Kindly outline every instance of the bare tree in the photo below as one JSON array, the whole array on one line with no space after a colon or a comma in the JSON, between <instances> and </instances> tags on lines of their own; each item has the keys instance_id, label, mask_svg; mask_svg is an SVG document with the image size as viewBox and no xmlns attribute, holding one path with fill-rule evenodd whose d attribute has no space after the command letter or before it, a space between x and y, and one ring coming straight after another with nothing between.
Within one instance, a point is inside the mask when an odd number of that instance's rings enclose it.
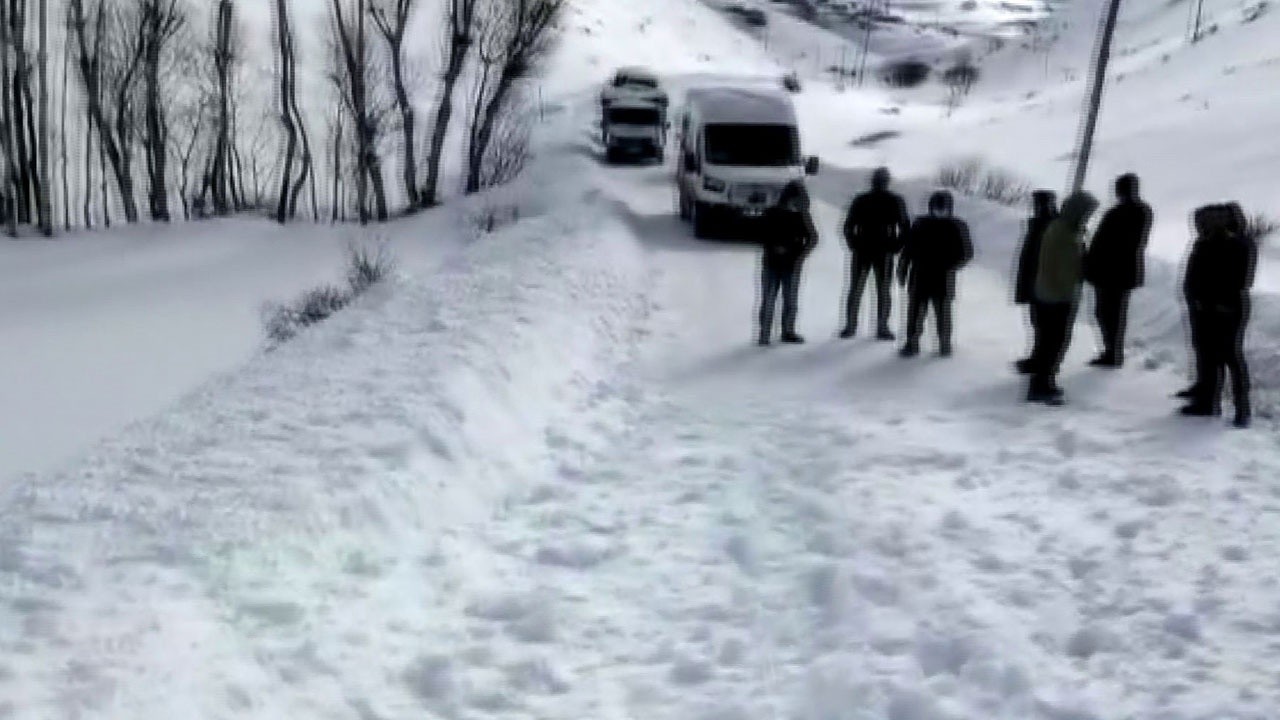
<instances>
[{"instance_id":1,"label":"bare tree","mask_svg":"<svg viewBox=\"0 0 1280 720\"><path fill-rule=\"evenodd\" d=\"M216 76L217 112L215 116L215 126L216 138L206 185L212 197L213 211L222 216L232 211L232 119L231 86L236 51L233 43L234 17L233 0L218 0L215 19L212 58Z\"/></svg>"},{"instance_id":2,"label":"bare tree","mask_svg":"<svg viewBox=\"0 0 1280 720\"><path fill-rule=\"evenodd\" d=\"M504 105L494 125L494 131L481 166L479 188L495 187L514 180L524 170L532 156L530 147L534 110L522 94L513 94Z\"/></svg>"},{"instance_id":3,"label":"bare tree","mask_svg":"<svg viewBox=\"0 0 1280 720\"><path fill-rule=\"evenodd\" d=\"M62 75L62 88L60 108L60 125L59 138L61 178L63 201L64 230L68 232L72 229L71 210L71 198L69 180L69 160L67 148L70 139L67 130L67 115L70 55L70 44L64 41L63 48Z\"/></svg>"},{"instance_id":4,"label":"bare tree","mask_svg":"<svg viewBox=\"0 0 1280 720\"><path fill-rule=\"evenodd\" d=\"M403 179L408 205L412 210L422 206L418 185L416 155L416 116L406 87L404 67L404 37L416 0L371 0L369 11L381 35L386 43L392 71L391 76L397 106L400 112L403 143Z\"/></svg>"},{"instance_id":5,"label":"bare tree","mask_svg":"<svg viewBox=\"0 0 1280 720\"><path fill-rule=\"evenodd\" d=\"M280 82L281 124L284 128L286 147L281 179L281 187L276 214L277 221L282 223L296 215L297 199L309 177L313 184L313 207L314 203L314 184L312 152L302 116L298 109L296 95L296 53L287 0L277 0L275 8L280 62L279 70ZM300 139L302 147L301 166L295 179L293 170L294 160Z\"/></svg>"},{"instance_id":6,"label":"bare tree","mask_svg":"<svg viewBox=\"0 0 1280 720\"><path fill-rule=\"evenodd\" d=\"M518 84L536 72L549 53L556 38L554 28L568 0L495 0L493 11L485 20L487 26L481 50L482 68L468 146L467 173L464 190L469 194L480 190L486 156L497 124Z\"/></svg>"},{"instance_id":7,"label":"bare tree","mask_svg":"<svg viewBox=\"0 0 1280 720\"><path fill-rule=\"evenodd\" d=\"M0 87L0 125L4 131L3 152L8 178L9 197L5 207L10 234L16 234L18 224L37 223L44 234L52 234L51 214L48 195L48 113L46 4L39 2L37 62L33 65L28 47L27 33L30 25L27 0L4 0L0 5L0 71L5 75ZM33 76L39 84L34 93L32 88Z\"/></svg>"},{"instance_id":8,"label":"bare tree","mask_svg":"<svg viewBox=\"0 0 1280 720\"><path fill-rule=\"evenodd\" d=\"M140 40L145 92L145 115L146 141L144 145L149 186L148 194L150 215L153 220L166 222L170 220L168 197L169 188L166 162L169 154L168 125L162 94L161 80L162 62L169 59L165 51L186 21L177 0L140 0Z\"/></svg>"},{"instance_id":9,"label":"bare tree","mask_svg":"<svg viewBox=\"0 0 1280 720\"><path fill-rule=\"evenodd\" d=\"M355 174L357 187L357 200L361 224L369 221L368 195L371 188L377 221L385 221L388 217L386 201L377 143L381 133L380 120L372 103L369 80L371 63L366 40L365 19L367 12L367 0L354 0L357 9L351 13L344 13L342 0L332 0L332 23L341 60L339 86L344 92L344 103L351 115L357 149Z\"/></svg>"},{"instance_id":10,"label":"bare tree","mask_svg":"<svg viewBox=\"0 0 1280 720\"><path fill-rule=\"evenodd\" d=\"M49 148L50 144L49 115L48 29L47 0L38 0L39 4L38 26L39 30L38 58L39 74L39 141L38 164L39 183L37 188L39 225L43 233L47 236L53 235L53 223L51 197Z\"/></svg>"},{"instance_id":11,"label":"bare tree","mask_svg":"<svg viewBox=\"0 0 1280 720\"><path fill-rule=\"evenodd\" d=\"M119 7L109 9L107 0L99 0L96 6L92 32L88 27L83 0L69 0L68 8L77 44L80 80L92 123L97 132L101 152L111 164L127 221L136 222L138 215L133 190L131 159L133 132L132 92L141 57L142 44L138 42L136 28L129 30L129 19L121 14ZM107 210L104 198L104 216Z\"/></svg>"},{"instance_id":12,"label":"bare tree","mask_svg":"<svg viewBox=\"0 0 1280 720\"><path fill-rule=\"evenodd\" d=\"M474 38L478 0L448 0L446 38L446 59L439 100L437 105L427 158L427 176L420 198L423 205L432 206L438 202L438 184L443 151L453 111L453 96L455 87L474 42Z\"/></svg>"}]
</instances>

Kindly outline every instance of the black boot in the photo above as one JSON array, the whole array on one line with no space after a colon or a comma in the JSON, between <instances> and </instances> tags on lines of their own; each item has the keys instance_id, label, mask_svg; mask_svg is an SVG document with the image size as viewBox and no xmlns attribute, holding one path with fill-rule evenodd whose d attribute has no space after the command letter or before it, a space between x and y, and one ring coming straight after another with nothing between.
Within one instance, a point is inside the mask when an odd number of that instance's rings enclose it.
<instances>
[{"instance_id":1,"label":"black boot","mask_svg":"<svg viewBox=\"0 0 1280 720\"><path fill-rule=\"evenodd\" d=\"M786 331L781 335L780 342L788 344L802 344L806 341L804 338L793 331Z\"/></svg>"},{"instance_id":2,"label":"black boot","mask_svg":"<svg viewBox=\"0 0 1280 720\"><path fill-rule=\"evenodd\" d=\"M856 334L857 331L856 324L849 324L844 327L839 334L839 338L846 339L853 338Z\"/></svg>"},{"instance_id":3,"label":"black boot","mask_svg":"<svg viewBox=\"0 0 1280 720\"><path fill-rule=\"evenodd\" d=\"M913 341L908 341L901 349L899 352L900 357L908 358L917 356L919 353L919 348L917 343Z\"/></svg>"},{"instance_id":4,"label":"black boot","mask_svg":"<svg viewBox=\"0 0 1280 720\"><path fill-rule=\"evenodd\" d=\"M1174 397L1180 399L1192 399L1200 393L1201 389L1197 385L1192 385L1174 394Z\"/></svg>"},{"instance_id":5,"label":"black boot","mask_svg":"<svg viewBox=\"0 0 1280 720\"><path fill-rule=\"evenodd\" d=\"M892 341L896 339L895 334L887 327L881 327L877 333L877 340L884 341Z\"/></svg>"}]
</instances>

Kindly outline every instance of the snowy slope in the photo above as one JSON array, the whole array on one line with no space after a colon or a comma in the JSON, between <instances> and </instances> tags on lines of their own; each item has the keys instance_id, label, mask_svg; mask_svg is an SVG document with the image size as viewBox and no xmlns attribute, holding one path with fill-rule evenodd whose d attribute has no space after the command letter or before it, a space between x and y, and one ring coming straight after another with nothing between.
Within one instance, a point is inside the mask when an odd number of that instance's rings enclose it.
<instances>
[{"instance_id":1,"label":"snowy slope","mask_svg":"<svg viewBox=\"0 0 1280 720\"><path fill-rule=\"evenodd\" d=\"M1172 418L1167 393L1183 381L1167 368L1102 373L1082 368L1093 349L1083 326L1065 372L1068 408L1025 407L1006 364L1022 349L1020 312L1007 303L1006 268L1017 216L973 201L960 203L983 242L959 289L957 356L900 361L884 343L834 341L846 259L835 231L846 200L884 149L847 149L849 134L876 127L881 99L811 85L798 100L806 149L825 160L812 186L822 242L807 268L801 323L806 348L749 347L758 251L732 242L698 243L674 216L668 167L604 167L596 161L594 88L579 61L593 56L601 71L642 58L680 85L741 72L752 83L786 65L695 0L577 1L587 32L572 33L546 85L551 95L536 171L518 189L526 221L458 248L439 269L417 268L320 327L116 438L75 468L22 482L0 500L0 714L18 718L635 718L851 720L1270 720L1279 704L1276 599L1280 460L1273 435ZM915 208L931 188L904 170L901 185Z\"/></svg>"}]
</instances>

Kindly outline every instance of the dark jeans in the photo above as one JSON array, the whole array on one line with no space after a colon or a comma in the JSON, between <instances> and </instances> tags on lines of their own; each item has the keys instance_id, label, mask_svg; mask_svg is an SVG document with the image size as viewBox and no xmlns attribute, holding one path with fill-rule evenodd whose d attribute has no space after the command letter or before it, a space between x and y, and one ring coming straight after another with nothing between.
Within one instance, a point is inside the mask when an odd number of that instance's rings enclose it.
<instances>
[{"instance_id":1,"label":"dark jeans","mask_svg":"<svg viewBox=\"0 0 1280 720\"><path fill-rule=\"evenodd\" d=\"M942 350L951 348L952 328L952 291L946 283L931 283L925 286L913 286L909 293L907 320L907 345L916 346L923 331L925 316L931 306L936 320L939 346Z\"/></svg>"},{"instance_id":2,"label":"dark jeans","mask_svg":"<svg viewBox=\"0 0 1280 720\"><path fill-rule=\"evenodd\" d=\"M782 334L794 333L798 310L799 280L804 260L772 260L766 259L763 264L761 279L761 302L759 314L759 330L761 338L768 338L772 331L775 306L778 294L782 294Z\"/></svg>"},{"instance_id":3,"label":"dark jeans","mask_svg":"<svg viewBox=\"0 0 1280 720\"><path fill-rule=\"evenodd\" d=\"M857 326L861 299L869 273L874 275L877 294L877 330L888 330L892 298L891 293L893 262L893 257L889 255L870 255L853 251L851 257L851 280L846 305L846 328L853 328Z\"/></svg>"},{"instance_id":4,"label":"dark jeans","mask_svg":"<svg viewBox=\"0 0 1280 720\"><path fill-rule=\"evenodd\" d=\"M1030 351L1026 358L1031 362L1035 362L1043 352L1042 345L1043 344L1041 327L1042 319L1041 304L1032 299L1027 305L1029 322L1031 329L1031 338L1032 342Z\"/></svg>"},{"instance_id":5,"label":"dark jeans","mask_svg":"<svg viewBox=\"0 0 1280 720\"><path fill-rule=\"evenodd\" d=\"M1095 288L1095 315L1103 342L1103 357L1119 362L1123 362L1124 350L1124 339L1127 320L1130 291L1104 288Z\"/></svg>"},{"instance_id":6,"label":"dark jeans","mask_svg":"<svg viewBox=\"0 0 1280 720\"><path fill-rule=\"evenodd\" d=\"M1249 310L1237 308L1227 311L1202 311L1192 325L1199 325L1193 335L1195 345L1197 372L1197 394L1192 404L1215 409L1220 408L1222 392L1226 373L1230 373L1233 398L1237 415L1249 416L1250 409L1249 397L1250 383L1248 369L1243 350L1243 337Z\"/></svg>"},{"instance_id":7,"label":"dark jeans","mask_svg":"<svg viewBox=\"0 0 1280 720\"><path fill-rule=\"evenodd\" d=\"M1076 313L1076 305L1072 303L1043 303L1038 305L1038 352L1033 361L1036 370L1032 374L1030 387L1033 392L1054 390L1057 386L1057 374L1070 342Z\"/></svg>"}]
</instances>

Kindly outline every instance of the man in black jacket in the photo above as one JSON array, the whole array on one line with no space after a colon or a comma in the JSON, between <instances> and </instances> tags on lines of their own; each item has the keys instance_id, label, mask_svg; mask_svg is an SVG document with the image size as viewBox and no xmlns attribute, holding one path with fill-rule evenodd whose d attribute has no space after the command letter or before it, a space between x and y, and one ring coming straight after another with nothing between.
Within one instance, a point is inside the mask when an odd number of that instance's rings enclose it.
<instances>
[{"instance_id":1,"label":"man in black jacket","mask_svg":"<svg viewBox=\"0 0 1280 720\"><path fill-rule=\"evenodd\" d=\"M1229 203L1197 211L1198 234L1189 259L1184 280L1184 294L1188 301L1193 319L1193 342L1195 346L1197 378L1190 404L1181 410L1182 414L1192 416L1212 416L1220 413L1224 371L1231 374L1236 427L1248 427L1251 417L1248 368L1243 353L1243 340L1251 306L1249 294L1253 283L1257 260L1257 246L1247 235L1245 216L1238 203Z\"/></svg>"},{"instance_id":2,"label":"man in black jacket","mask_svg":"<svg viewBox=\"0 0 1280 720\"><path fill-rule=\"evenodd\" d=\"M895 337L889 326L894 255L899 252L910 222L902 197L888 189L891 179L888 169L881 167L873 172L871 190L855 197L850 206L843 227L843 234L851 254L851 273L849 291L846 303L846 323L840 334L841 338L850 338L856 334L860 301L869 273L874 273L878 298L878 318L877 339L892 341Z\"/></svg>"},{"instance_id":3,"label":"man in black jacket","mask_svg":"<svg viewBox=\"0 0 1280 720\"><path fill-rule=\"evenodd\" d=\"M933 308L937 325L940 355L947 358L952 352L952 301L954 297L956 272L973 258L973 249L967 224L962 220L953 216L953 200L950 192L940 191L930 196L927 215L917 218L907 234L899 265L899 281L907 286L909 299L907 339L900 353L904 358L919 354L919 338L923 330L924 318L929 306Z\"/></svg>"},{"instance_id":4,"label":"man in black jacket","mask_svg":"<svg viewBox=\"0 0 1280 720\"><path fill-rule=\"evenodd\" d=\"M761 230L764 234L762 245L761 303L759 315L759 346L769 345L777 296L781 291L783 303L781 343L801 344L805 341L795 330L798 311L799 281L804 260L817 244L818 235L809 213L809 198L803 183L797 180L788 184L783 190L776 205L767 211L762 219Z\"/></svg>"},{"instance_id":5,"label":"man in black jacket","mask_svg":"<svg viewBox=\"0 0 1280 720\"><path fill-rule=\"evenodd\" d=\"M1019 254L1015 282L1015 303L1027 305L1032 335L1032 345L1029 356L1014 363L1019 373L1028 375L1034 371L1036 361L1043 353L1041 322L1041 305L1035 297L1035 286L1042 236L1051 221L1057 217L1056 195L1052 190L1036 190L1032 195L1033 212L1027 223L1027 230Z\"/></svg>"},{"instance_id":6,"label":"man in black jacket","mask_svg":"<svg viewBox=\"0 0 1280 720\"><path fill-rule=\"evenodd\" d=\"M1085 256L1085 278L1094 288L1096 317L1102 339L1103 351L1090 364L1099 367L1118 368L1123 365L1124 339L1130 293L1144 283L1144 255L1153 219L1151 208L1139 196L1139 181L1135 174L1125 174L1116 179L1115 187L1118 203L1104 214Z\"/></svg>"}]
</instances>

